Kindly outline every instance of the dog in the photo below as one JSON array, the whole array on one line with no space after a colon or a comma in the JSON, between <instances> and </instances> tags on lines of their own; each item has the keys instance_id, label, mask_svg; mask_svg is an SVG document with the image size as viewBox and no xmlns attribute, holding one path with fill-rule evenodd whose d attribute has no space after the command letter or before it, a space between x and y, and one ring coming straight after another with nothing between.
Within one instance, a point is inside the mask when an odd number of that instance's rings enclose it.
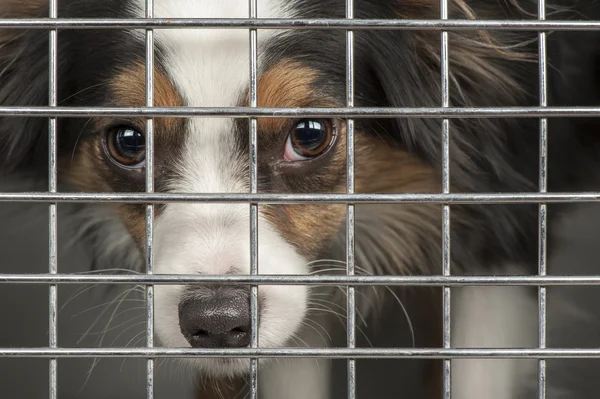
<instances>
[{"instance_id":1,"label":"dog","mask_svg":"<svg viewBox=\"0 0 600 399\"><path fill-rule=\"evenodd\" d=\"M155 29L154 105L161 107L232 107L249 105L250 40L247 29ZM249 191L249 121L244 118L154 118L154 182L157 193L245 193ZM258 31L258 107L342 107L346 106L346 37L345 30L308 29L266 29ZM249 204L170 203L157 205L154 223L154 274L231 275L250 274ZM141 107L145 105L145 36L141 30L61 29L57 33L58 68L57 92L59 106ZM346 193L347 121L342 118L258 117L258 193ZM440 107L442 97L440 31L394 30L355 30L354 35L354 105L364 107ZM449 94L452 107L538 106L537 32L449 31ZM531 118L457 118L450 121L450 180L452 193L538 192L539 121ZM146 134L145 117L58 118L58 182L61 191L94 192L145 192ZM442 142L440 118L355 118L355 193L441 193ZM259 204L258 209L258 272L270 275L345 274L345 204ZM420 204L356 204L356 273L375 275L440 275L442 254L442 205ZM534 204L469 204L451 206L452 274L537 274L539 207ZM238 286L160 285L155 287L155 334L161 345L168 347L224 348L245 347L250 344L250 287ZM494 288L462 288L454 290L453 347L524 347L537 345L526 310L537 307L535 293L528 287ZM322 294L346 311L343 288L263 285L259 286L259 348L294 346L329 346L328 339L309 325L312 320L327 331L334 317L317 304ZM0 34L0 105L5 106L48 106L49 38L45 30L1 29ZM145 212L143 204L82 205L81 217L91 225L98 268L111 268L116 261L134 268L142 264L145 242ZM553 191L574 191L591 186L597 144L590 129L582 128L582 121L549 120L548 188ZM47 175L48 123L46 118L0 116L0 160L3 175L44 181ZM514 398L536 366L530 360L453 360L452 393L456 398ZM329 398L331 387L327 360L291 359L281 362L261 362L261 398ZM572 105L596 95L594 84L579 91L564 83L584 69L559 51L569 34L555 33L548 36L548 53L556 55L548 70L549 104ZM247 0L160 0L154 5L155 18L248 18ZM455 19L536 19L536 3L525 1L449 0L449 17ZM438 0L377 1L355 0L355 19L437 19L441 15ZM58 11L59 18L139 18L145 15L143 0L61 0ZM345 2L339 0L258 1L259 18L345 18ZM441 298L439 289L408 289L403 292L425 298L411 318L422 320L426 347L441 346ZM199 374L220 377L244 376L249 370L249 359L185 359ZM49 16L47 0L0 0L0 18L37 18ZM376 288L357 288L357 314L368 318L390 296ZM571 19L587 8L561 1L548 5L549 14ZM428 372L431 397L440 396L437 362ZM549 206L549 214L565 207Z\"/></svg>"}]
</instances>

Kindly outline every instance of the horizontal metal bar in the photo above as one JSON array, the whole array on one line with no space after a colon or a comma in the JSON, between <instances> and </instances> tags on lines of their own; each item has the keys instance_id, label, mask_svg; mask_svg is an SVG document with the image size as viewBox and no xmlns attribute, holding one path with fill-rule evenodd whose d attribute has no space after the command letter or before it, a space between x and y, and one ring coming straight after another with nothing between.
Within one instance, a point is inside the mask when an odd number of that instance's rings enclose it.
<instances>
[{"instance_id":1,"label":"horizontal metal bar","mask_svg":"<svg viewBox=\"0 0 600 399\"><path fill-rule=\"evenodd\" d=\"M236 358L243 357L247 358L254 357L268 358L291 357L361 358L415 358L419 359L428 358L440 359L449 358L573 358L595 358L600 357L600 349L565 349L561 348L553 349L470 349L386 348L238 348L216 349L176 348L141 348L0 348L0 357L24 357L45 358L50 357L65 358L100 357L163 358L202 357Z\"/></svg>"},{"instance_id":2,"label":"horizontal metal bar","mask_svg":"<svg viewBox=\"0 0 600 399\"><path fill-rule=\"evenodd\" d=\"M140 274L119 275L101 274L0 274L0 283L39 284L141 284L168 285L225 283L235 285L342 285L361 286L383 285L406 286L537 286L585 286L600 285L600 276L449 276L393 276L329 275L210 275L156 274L152 275Z\"/></svg>"},{"instance_id":3,"label":"horizontal metal bar","mask_svg":"<svg viewBox=\"0 0 600 399\"><path fill-rule=\"evenodd\" d=\"M149 19L145 18L135 19L49 19L0 19L0 28L51 29L55 28L70 29L171 29L194 28L281 29L321 29L386 30L477 30L482 29L524 31L555 30L600 30L600 21L575 21L501 20L441 20L437 19L425 20L399 19L356 19L352 20L344 19L226 19L180 18L169 19L161 18Z\"/></svg>"},{"instance_id":4,"label":"horizontal metal bar","mask_svg":"<svg viewBox=\"0 0 600 399\"><path fill-rule=\"evenodd\" d=\"M170 203L174 202L201 203L247 203L272 204L345 204L349 203L362 204L366 203L389 204L522 204L577 202L595 202L600 201L600 192L552 193L447 193L419 194L409 193L387 194L265 194L239 193L195 193L191 194L173 193L79 193L18 192L20 193L0 193L0 202L33 202L37 203L56 202L113 203Z\"/></svg>"},{"instance_id":5,"label":"horizontal metal bar","mask_svg":"<svg viewBox=\"0 0 600 399\"><path fill-rule=\"evenodd\" d=\"M589 117L600 116L600 107L477 107L471 108L441 107L391 108L372 107L300 108L282 108L222 107L42 107L4 106L0 108L0 116L41 117L82 117L103 116L126 117L220 117L235 118L268 117L282 118L307 117L364 118L390 118L394 117L417 118L520 118L529 117L533 118L566 117Z\"/></svg>"}]
</instances>

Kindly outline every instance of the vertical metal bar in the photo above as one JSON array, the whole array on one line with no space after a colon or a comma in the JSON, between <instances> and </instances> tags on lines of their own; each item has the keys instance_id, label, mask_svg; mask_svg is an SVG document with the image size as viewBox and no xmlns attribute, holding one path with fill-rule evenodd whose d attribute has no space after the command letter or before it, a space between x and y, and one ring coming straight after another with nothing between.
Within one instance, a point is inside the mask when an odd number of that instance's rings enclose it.
<instances>
[{"instance_id":1,"label":"vertical metal bar","mask_svg":"<svg viewBox=\"0 0 600 399\"><path fill-rule=\"evenodd\" d=\"M49 31L49 99L49 106L53 107L57 107L57 30L55 29ZM56 157L57 147L57 118L50 118L49 121L49 193L57 193L57 161ZM54 275L58 273L57 256L57 204L52 202L49 206L49 273ZM49 288L49 348L57 348L57 284L52 284ZM57 399L57 359L52 357L49 361L49 399ZM49 0L49 18L58 18L58 0Z\"/></svg>"},{"instance_id":2,"label":"vertical metal bar","mask_svg":"<svg viewBox=\"0 0 600 399\"><path fill-rule=\"evenodd\" d=\"M257 65L258 61L257 50L257 29L250 29L249 35L250 43L250 107L257 107L258 103L257 95ZM257 132L257 118L250 118L250 142L249 146L250 158L250 189L251 193L257 193L258 189L258 180L257 159L258 155ZM258 204L252 203L250 206L250 243L251 275L258 275ZM251 287L251 348L257 348L259 344L258 339L258 286L255 285ZM251 358L250 393L250 399L258 399L258 358ZM257 18L257 0L249 0L249 18Z\"/></svg>"},{"instance_id":3,"label":"vertical metal bar","mask_svg":"<svg viewBox=\"0 0 600 399\"><path fill-rule=\"evenodd\" d=\"M346 84L347 88L346 103L348 107L354 107L354 31L348 30L346 34ZM354 204L347 204L347 251L346 255L347 275L355 275L355 208ZM354 165L355 161L354 157L355 153L354 148L354 119L347 119L347 194L354 194ZM347 286L347 348L356 348L356 332L355 287ZM347 364L347 387L349 399L355 399L356 395L356 359L348 359ZM350 20L354 18L354 4L353 0L346 0L346 19Z\"/></svg>"},{"instance_id":4,"label":"vertical metal bar","mask_svg":"<svg viewBox=\"0 0 600 399\"><path fill-rule=\"evenodd\" d=\"M547 144L548 122L546 118L540 119L539 160L539 193L547 193L547 163L548 149ZM539 32L539 46L538 50L539 62L539 101L541 107L547 107L547 75L546 32ZM547 257L547 208L546 204L539 204L539 256L538 275L545 276L547 271L546 267ZM546 348L546 287L538 287L539 325L539 348ZM540 359L539 364L538 387L538 399L545 399L546 395L546 359ZM538 20L545 20L546 16L545 4L545 0L538 0Z\"/></svg>"},{"instance_id":5,"label":"vertical metal bar","mask_svg":"<svg viewBox=\"0 0 600 399\"><path fill-rule=\"evenodd\" d=\"M146 106L151 107L154 105L154 31L146 28ZM146 193L154 193L154 121L151 117L146 120ZM145 238L146 248L146 274L153 274L153 242L154 204L146 204L146 234ZM146 323L147 347L152 348L154 345L154 286L149 284L146 288ZM147 399L154 399L154 380L155 362L153 358L147 359L146 393ZM154 0L145 0L146 18L153 18L154 10Z\"/></svg>"},{"instance_id":6,"label":"vertical metal bar","mask_svg":"<svg viewBox=\"0 0 600 399\"><path fill-rule=\"evenodd\" d=\"M441 34L441 65L441 92L442 107L449 107L449 99L450 95L449 82L448 32L444 30ZM450 193L450 153L449 149L450 139L450 123L447 118L442 121L442 185L443 193ZM449 205L444 205L442 210L443 214L442 223L442 272L444 276L449 276L451 271L450 248L451 248L450 235L450 209ZM451 290L448 286L443 288L443 348L450 348L451 344ZM451 399L451 361L448 359L443 359L443 399ZM448 0L440 0L440 16L442 20L448 20Z\"/></svg>"}]
</instances>

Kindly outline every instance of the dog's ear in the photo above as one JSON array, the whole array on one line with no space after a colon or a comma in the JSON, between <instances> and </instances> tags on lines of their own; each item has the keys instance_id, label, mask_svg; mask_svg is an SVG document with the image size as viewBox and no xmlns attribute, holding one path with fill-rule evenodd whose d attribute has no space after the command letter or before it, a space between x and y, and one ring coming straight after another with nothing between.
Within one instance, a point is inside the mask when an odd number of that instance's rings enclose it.
<instances>
[{"instance_id":1,"label":"dog's ear","mask_svg":"<svg viewBox=\"0 0 600 399\"><path fill-rule=\"evenodd\" d=\"M535 32L518 36L507 32L452 31L448 33L449 98L451 107L497 107L530 105L537 103L537 78L531 71L537 70L532 64L537 61L536 44L533 39L529 45L527 38L536 39ZM376 80L385 107L442 107L441 66L441 31L424 31L387 31L356 33L356 41L369 53L368 66ZM506 161L505 150L506 134L511 131L508 121L460 118L451 120L450 156L453 182L465 190L482 190L480 183L490 185L491 181L518 177L512 166ZM427 159L439 167L441 160L441 120L436 118L396 118L393 131L403 145ZM399 3L396 14L399 18L418 19L439 19L439 2L432 0L412 0ZM452 2L450 17L457 19L477 19L490 10L472 10L462 1ZM472 175L480 170L493 171L497 176L484 175L474 179ZM525 146L537 148L535 141L527 136Z\"/></svg>"},{"instance_id":2,"label":"dog's ear","mask_svg":"<svg viewBox=\"0 0 600 399\"><path fill-rule=\"evenodd\" d=\"M2 28L0 32L0 106L48 106L49 58L49 35L47 30L16 29ZM31 166L38 153L42 154L46 145L48 121L44 118L30 118L6 116L0 116L0 173L27 166ZM0 18L39 18L48 17L48 2L44 0L0 0Z\"/></svg>"}]
</instances>

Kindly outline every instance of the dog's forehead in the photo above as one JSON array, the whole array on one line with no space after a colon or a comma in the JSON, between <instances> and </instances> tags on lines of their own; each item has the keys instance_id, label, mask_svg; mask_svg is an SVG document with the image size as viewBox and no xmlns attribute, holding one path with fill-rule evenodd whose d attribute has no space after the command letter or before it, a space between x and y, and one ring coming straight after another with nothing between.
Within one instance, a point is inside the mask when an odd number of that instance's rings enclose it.
<instances>
[{"instance_id":1,"label":"dog's forehead","mask_svg":"<svg viewBox=\"0 0 600 399\"><path fill-rule=\"evenodd\" d=\"M156 41L164 50L164 58L162 63L185 101L186 105L198 107L228 107L237 105L243 92L247 89L250 79L250 42L248 29L201 29L167 29L157 30L155 34ZM183 0L167 0L156 3L155 18L249 18L248 0L225 0L206 2ZM258 0L260 17L281 18L286 17L285 2L278 0ZM259 44L273 35L273 31L265 30L258 35Z\"/></svg>"}]
</instances>

